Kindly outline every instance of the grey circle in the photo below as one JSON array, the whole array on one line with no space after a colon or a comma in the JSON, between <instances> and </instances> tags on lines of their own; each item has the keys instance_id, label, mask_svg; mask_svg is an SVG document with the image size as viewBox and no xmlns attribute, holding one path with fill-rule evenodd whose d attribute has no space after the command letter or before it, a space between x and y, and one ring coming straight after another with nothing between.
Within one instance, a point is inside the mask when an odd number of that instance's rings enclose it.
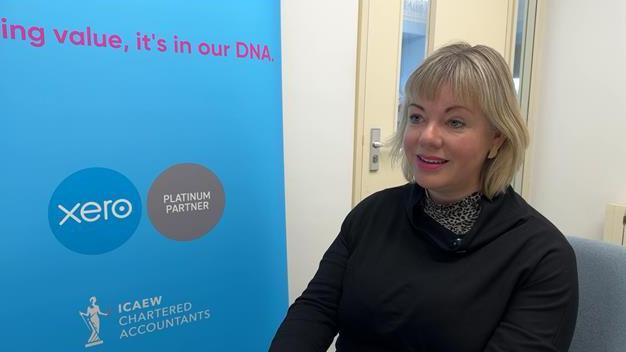
<instances>
[{"instance_id":1,"label":"grey circle","mask_svg":"<svg viewBox=\"0 0 626 352\"><path fill-rule=\"evenodd\" d=\"M183 241L190 241L198 238L209 232L219 221L223 213L225 202L225 196L222 184L215 174L202 165L189 163L175 165L162 172L153 183L148 193L148 215L154 227L164 236L174 240Z\"/></svg>"}]
</instances>

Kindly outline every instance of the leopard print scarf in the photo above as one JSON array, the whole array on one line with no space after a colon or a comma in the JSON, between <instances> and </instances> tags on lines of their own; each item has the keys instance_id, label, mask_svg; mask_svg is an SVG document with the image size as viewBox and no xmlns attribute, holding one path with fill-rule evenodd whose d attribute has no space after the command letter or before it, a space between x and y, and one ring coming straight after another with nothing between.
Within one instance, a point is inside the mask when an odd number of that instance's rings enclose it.
<instances>
[{"instance_id":1,"label":"leopard print scarf","mask_svg":"<svg viewBox=\"0 0 626 352\"><path fill-rule=\"evenodd\" d=\"M424 212L441 225L457 235L463 235L469 232L479 215L480 211L480 206L481 192L476 192L454 203L448 204L438 204L431 199L426 191L426 197L424 197Z\"/></svg>"}]
</instances>

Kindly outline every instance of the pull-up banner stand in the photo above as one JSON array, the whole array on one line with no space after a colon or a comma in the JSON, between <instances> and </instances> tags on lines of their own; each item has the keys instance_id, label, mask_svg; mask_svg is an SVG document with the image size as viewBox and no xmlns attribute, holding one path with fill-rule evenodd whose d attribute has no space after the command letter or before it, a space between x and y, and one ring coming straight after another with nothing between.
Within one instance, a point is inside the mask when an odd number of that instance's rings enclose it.
<instances>
[{"instance_id":1,"label":"pull-up banner stand","mask_svg":"<svg viewBox=\"0 0 626 352\"><path fill-rule=\"evenodd\" d=\"M265 351L287 306L280 57L280 2L276 0L223 1L11 0L0 2L0 281L1 351Z\"/></svg>"}]
</instances>

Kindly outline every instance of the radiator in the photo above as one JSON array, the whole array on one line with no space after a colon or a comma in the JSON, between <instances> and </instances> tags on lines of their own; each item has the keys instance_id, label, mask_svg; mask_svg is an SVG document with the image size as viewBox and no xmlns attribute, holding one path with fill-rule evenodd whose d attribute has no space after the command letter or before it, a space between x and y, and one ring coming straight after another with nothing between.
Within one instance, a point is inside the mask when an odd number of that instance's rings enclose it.
<instances>
[{"instance_id":1,"label":"radiator","mask_svg":"<svg viewBox=\"0 0 626 352\"><path fill-rule=\"evenodd\" d=\"M606 214L605 219L603 239L608 242L626 246L625 234L626 218L626 204L610 203L606 207Z\"/></svg>"}]
</instances>

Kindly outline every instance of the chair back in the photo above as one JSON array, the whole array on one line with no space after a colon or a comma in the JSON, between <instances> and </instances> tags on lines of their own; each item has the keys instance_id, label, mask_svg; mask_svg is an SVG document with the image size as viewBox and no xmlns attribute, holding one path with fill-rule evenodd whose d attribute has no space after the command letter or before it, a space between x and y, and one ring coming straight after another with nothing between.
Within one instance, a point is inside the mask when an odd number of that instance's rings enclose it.
<instances>
[{"instance_id":1,"label":"chair back","mask_svg":"<svg viewBox=\"0 0 626 352\"><path fill-rule=\"evenodd\" d=\"M579 307L577 321L573 339L569 352L626 352L626 247L599 241L570 236L568 239L576 253L579 282Z\"/></svg>"}]
</instances>

